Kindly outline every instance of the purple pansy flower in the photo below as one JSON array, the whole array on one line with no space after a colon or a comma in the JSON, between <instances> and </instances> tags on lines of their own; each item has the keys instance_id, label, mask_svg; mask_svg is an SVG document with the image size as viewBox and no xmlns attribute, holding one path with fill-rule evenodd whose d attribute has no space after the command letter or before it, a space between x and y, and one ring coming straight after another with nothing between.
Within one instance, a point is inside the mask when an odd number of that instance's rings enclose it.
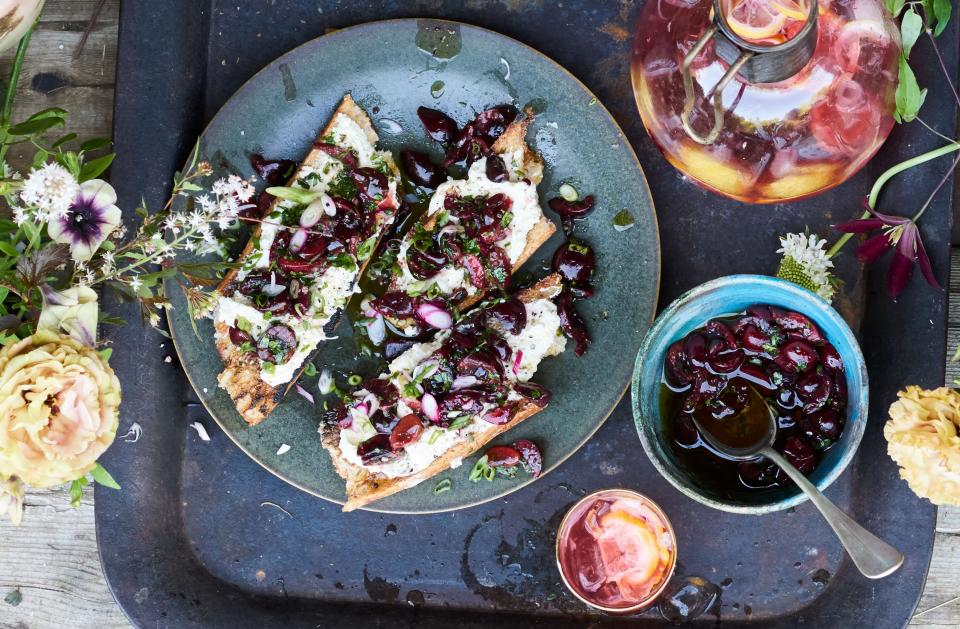
<instances>
[{"instance_id":1,"label":"purple pansy flower","mask_svg":"<svg viewBox=\"0 0 960 629\"><path fill-rule=\"evenodd\" d=\"M80 184L80 190L64 216L50 219L47 227L50 238L55 242L69 245L72 257L76 261L85 261L90 259L110 233L121 224L121 210L115 205L117 198L114 189L105 180L93 179Z\"/></svg>"},{"instance_id":2,"label":"purple pansy flower","mask_svg":"<svg viewBox=\"0 0 960 629\"><path fill-rule=\"evenodd\" d=\"M881 232L869 238L858 246L856 253L857 257L866 264L876 262L889 248L894 250L893 258L887 272L887 291L895 301L912 276L914 263L918 264L925 279L933 288L941 288L935 276L929 259L925 250L917 224L914 220L880 213L867 206L872 217L849 221L835 226L837 230L847 233L866 233L880 228Z\"/></svg>"}]
</instances>

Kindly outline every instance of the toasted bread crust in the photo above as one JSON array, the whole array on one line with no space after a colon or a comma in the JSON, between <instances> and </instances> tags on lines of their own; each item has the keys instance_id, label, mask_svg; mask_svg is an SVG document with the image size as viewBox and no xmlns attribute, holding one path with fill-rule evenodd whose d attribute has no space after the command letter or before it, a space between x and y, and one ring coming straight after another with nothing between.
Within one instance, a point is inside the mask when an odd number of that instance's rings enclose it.
<instances>
[{"instance_id":1,"label":"toasted bread crust","mask_svg":"<svg viewBox=\"0 0 960 629\"><path fill-rule=\"evenodd\" d=\"M300 370L288 383L275 387L268 384L261 379L259 362L250 355L240 351L228 338L228 326L218 321L215 325L216 347L224 363L224 370L218 375L218 382L231 396L239 413L249 425L256 425L268 416L299 378L309 361L305 360ZM318 135L318 139L330 132L338 114L343 114L358 124L372 143L377 143L378 137L368 116L355 102L350 94L346 94L322 131ZM238 265L226 273L217 290L221 295L228 296L233 293L233 285L239 269ZM249 240L237 260L241 262L252 253L260 232L260 224L256 224ZM325 330L329 335L341 317L335 315ZM300 164L309 162L319 151L314 146ZM290 185L296 181L300 171L299 166L285 185ZM273 211L281 199L277 198L270 204L267 214ZM359 265L358 276L362 274L370 258Z\"/></svg>"},{"instance_id":2,"label":"toasted bread crust","mask_svg":"<svg viewBox=\"0 0 960 629\"><path fill-rule=\"evenodd\" d=\"M345 479L347 500L342 511L351 511L414 486L425 480L449 469L453 461L465 458L476 452L492 440L543 409L531 403L525 403L518 406L509 422L501 425L492 425L480 432L472 433L473 439L458 444L444 453L423 470L408 476L390 478L351 463L344 458L339 448L339 428L335 425L324 425L321 434L321 443L330 454L335 469L340 476ZM544 298L551 298L559 294L562 287L560 275L552 274L531 287L518 293L517 297L525 303Z\"/></svg>"}]
</instances>

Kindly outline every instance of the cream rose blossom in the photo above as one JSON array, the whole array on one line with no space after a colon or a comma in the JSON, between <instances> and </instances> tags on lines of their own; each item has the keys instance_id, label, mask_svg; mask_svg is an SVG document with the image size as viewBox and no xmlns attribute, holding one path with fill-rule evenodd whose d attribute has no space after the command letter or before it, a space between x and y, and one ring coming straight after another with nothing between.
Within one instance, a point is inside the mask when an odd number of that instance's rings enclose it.
<instances>
[{"instance_id":1,"label":"cream rose blossom","mask_svg":"<svg viewBox=\"0 0 960 629\"><path fill-rule=\"evenodd\" d=\"M113 371L94 350L68 337L49 330L40 330L32 336L0 350L0 478L16 477L33 487L49 487L74 480L92 471L98 458L113 442L118 424L118 409L120 401L120 384Z\"/></svg>"},{"instance_id":2,"label":"cream rose blossom","mask_svg":"<svg viewBox=\"0 0 960 629\"><path fill-rule=\"evenodd\" d=\"M911 386L898 393L898 400L892 404L889 410L889 420L884 427L884 435L888 442L888 454L900 467L900 476L907 482L914 493L939 505L960 505L960 417L960 392L944 387L932 390L924 390L916 386Z\"/></svg>"}]
</instances>

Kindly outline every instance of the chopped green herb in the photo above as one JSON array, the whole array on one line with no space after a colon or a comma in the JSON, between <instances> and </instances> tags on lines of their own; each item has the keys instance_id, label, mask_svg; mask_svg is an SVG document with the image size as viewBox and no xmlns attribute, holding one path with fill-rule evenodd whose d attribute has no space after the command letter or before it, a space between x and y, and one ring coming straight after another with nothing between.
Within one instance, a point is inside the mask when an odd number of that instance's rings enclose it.
<instances>
[{"instance_id":1,"label":"chopped green herb","mask_svg":"<svg viewBox=\"0 0 960 629\"><path fill-rule=\"evenodd\" d=\"M486 478L486 470L491 468L487 465L488 458L485 454L476 463L470 473L469 478L470 482L477 482L482 478Z\"/></svg>"},{"instance_id":2,"label":"chopped green herb","mask_svg":"<svg viewBox=\"0 0 960 629\"><path fill-rule=\"evenodd\" d=\"M267 361L263 361L261 365L263 371L266 373L271 375L275 374L276 369L276 365L274 363Z\"/></svg>"},{"instance_id":3,"label":"chopped green herb","mask_svg":"<svg viewBox=\"0 0 960 629\"><path fill-rule=\"evenodd\" d=\"M514 217L513 213L508 211L509 212L505 212L501 219L500 223L501 227L505 227L509 226Z\"/></svg>"},{"instance_id":4,"label":"chopped green herb","mask_svg":"<svg viewBox=\"0 0 960 629\"><path fill-rule=\"evenodd\" d=\"M369 258L375 248L377 240L377 236L371 236L360 245L357 250L357 260L363 261Z\"/></svg>"},{"instance_id":5,"label":"chopped green herb","mask_svg":"<svg viewBox=\"0 0 960 629\"><path fill-rule=\"evenodd\" d=\"M348 270L355 271L357 267L356 262L350 254L346 253L341 253L330 260L331 266L341 268Z\"/></svg>"},{"instance_id":6,"label":"chopped green herb","mask_svg":"<svg viewBox=\"0 0 960 629\"><path fill-rule=\"evenodd\" d=\"M452 489L452 482L448 477L447 479L443 479L439 482L437 484L434 489L434 493L437 494L443 493Z\"/></svg>"},{"instance_id":7,"label":"chopped green herb","mask_svg":"<svg viewBox=\"0 0 960 629\"><path fill-rule=\"evenodd\" d=\"M256 348L253 343L249 341L244 341L240 346L240 351L246 353L256 351Z\"/></svg>"},{"instance_id":8,"label":"chopped green herb","mask_svg":"<svg viewBox=\"0 0 960 629\"><path fill-rule=\"evenodd\" d=\"M455 418L451 423L449 427L450 430L456 430L464 427L471 423L474 415L468 414L463 414Z\"/></svg>"},{"instance_id":9,"label":"chopped green herb","mask_svg":"<svg viewBox=\"0 0 960 629\"><path fill-rule=\"evenodd\" d=\"M589 254L589 246L582 244L578 242L573 239L571 239L568 244L568 248L573 251L582 254Z\"/></svg>"},{"instance_id":10,"label":"chopped green herb","mask_svg":"<svg viewBox=\"0 0 960 629\"><path fill-rule=\"evenodd\" d=\"M301 188L276 186L265 189L267 193L281 199L292 201L299 204L308 204L319 198L322 193L314 191L306 190Z\"/></svg>"},{"instance_id":11,"label":"chopped green herb","mask_svg":"<svg viewBox=\"0 0 960 629\"><path fill-rule=\"evenodd\" d=\"M245 332L251 333L253 329L253 326L251 322L242 316L238 316L235 321L234 325L239 329Z\"/></svg>"},{"instance_id":12,"label":"chopped green herb","mask_svg":"<svg viewBox=\"0 0 960 629\"><path fill-rule=\"evenodd\" d=\"M317 376L317 371L316 367L312 362L308 362L304 370L304 374L309 377Z\"/></svg>"},{"instance_id":13,"label":"chopped green herb","mask_svg":"<svg viewBox=\"0 0 960 629\"><path fill-rule=\"evenodd\" d=\"M442 210L438 213L436 223L438 227L442 227L446 225L450 219L448 210Z\"/></svg>"},{"instance_id":14,"label":"chopped green herb","mask_svg":"<svg viewBox=\"0 0 960 629\"><path fill-rule=\"evenodd\" d=\"M564 183L559 188L559 193L563 199L569 202L576 202L579 198L579 194L577 190L570 184Z\"/></svg>"},{"instance_id":15,"label":"chopped green herb","mask_svg":"<svg viewBox=\"0 0 960 629\"><path fill-rule=\"evenodd\" d=\"M635 223L634 217L632 215L627 209L623 209L615 215L613 222L615 230L619 232L625 231L633 227Z\"/></svg>"},{"instance_id":16,"label":"chopped green herb","mask_svg":"<svg viewBox=\"0 0 960 629\"><path fill-rule=\"evenodd\" d=\"M431 434L427 441L428 445L433 445L441 436L445 431L441 429L435 429Z\"/></svg>"}]
</instances>

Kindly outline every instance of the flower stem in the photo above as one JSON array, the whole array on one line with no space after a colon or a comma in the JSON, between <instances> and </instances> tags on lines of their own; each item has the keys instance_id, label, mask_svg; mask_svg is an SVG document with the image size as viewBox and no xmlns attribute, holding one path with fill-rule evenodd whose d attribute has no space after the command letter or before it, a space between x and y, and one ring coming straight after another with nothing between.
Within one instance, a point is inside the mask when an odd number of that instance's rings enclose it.
<instances>
[{"instance_id":1,"label":"flower stem","mask_svg":"<svg viewBox=\"0 0 960 629\"><path fill-rule=\"evenodd\" d=\"M20 40L14 59L5 96L0 114L0 124L4 127L9 125L12 112L14 98L17 86L22 69L24 58L34 30L40 18L39 14L34 22ZM4 143L0 145L0 163L4 159L8 149L7 145Z\"/></svg>"},{"instance_id":2,"label":"flower stem","mask_svg":"<svg viewBox=\"0 0 960 629\"><path fill-rule=\"evenodd\" d=\"M953 142L899 163L888 169L878 177L870 191L867 202L871 209L875 207L880 193L884 185L894 176L904 171L952 152L960 150L960 143ZM835 256L852 237L853 233L844 233L827 252L827 256L831 258ZM871 212L865 211L860 218L864 219L869 218ZM943 183L937 186L938 190Z\"/></svg>"}]
</instances>

